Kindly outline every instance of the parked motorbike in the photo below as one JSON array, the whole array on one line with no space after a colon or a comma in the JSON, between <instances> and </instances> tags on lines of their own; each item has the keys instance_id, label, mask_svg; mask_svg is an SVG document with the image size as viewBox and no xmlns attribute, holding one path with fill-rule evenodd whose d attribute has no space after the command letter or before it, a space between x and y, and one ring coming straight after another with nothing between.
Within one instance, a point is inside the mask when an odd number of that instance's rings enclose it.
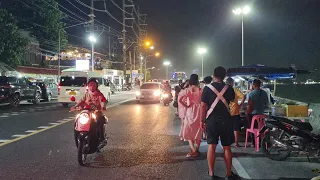
<instances>
[{"instance_id":1,"label":"parked motorbike","mask_svg":"<svg viewBox=\"0 0 320 180\"><path fill-rule=\"evenodd\" d=\"M82 166L86 164L87 162L87 155L90 154L94 153L100 150L105 146L107 145L107 136L106 129L108 122L108 121L107 117L102 114L102 112L96 110L97 108L93 105L89 105L91 106L86 105L83 109L74 109L77 110L81 110L81 112L76 116L74 126L74 136L76 145L78 149L77 155L78 163ZM98 117L99 118L105 118L105 121L103 130L99 130L98 122L100 123L102 121L98 121ZM103 133L105 140L100 139L99 133ZM73 111L72 109L70 112Z\"/></svg>"},{"instance_id":2,"label":"parked motorbike","mask_svg":"<svg viewBox=\"0 0 320 180\"><path fill-rule=\"evenodd\" d=\"M320 157L320 134L310 133L313 129L310 123L293 121L283 117L271 116L266 119L266 124L260 131L260 136L264 136L261 142L262 151L268 158L279 161L281 160L285 160L291 153L296 152L300 154L304 154L308 157ZM275 155L270 151L275 150Z\"/></svg>"},{"instance_id":3,"label":"parked motorbike","mask_svg":"<svg viewBox=\"0 0 320 180\"><path fill-rule=\"evenodd\" d=\"M172 96L171 93L167 92L164 92L162 95L162 99L164 106L168 106L172 100Z\"/></svg>"}]
</instances>

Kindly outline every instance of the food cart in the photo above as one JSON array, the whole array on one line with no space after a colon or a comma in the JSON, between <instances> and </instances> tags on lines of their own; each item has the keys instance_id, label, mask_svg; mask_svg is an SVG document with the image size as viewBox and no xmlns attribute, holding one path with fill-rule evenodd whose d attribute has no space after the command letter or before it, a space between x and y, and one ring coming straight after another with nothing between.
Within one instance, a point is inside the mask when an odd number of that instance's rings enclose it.
<instances>
[{"instance_id":1,"label":"food cart","mask_svg":"<svg viewBox=\"0 0 320 180\"><path fill-rule=\"evenodd\" d=\"M239 89L245 94L250 90L250 83L255 79L261 79L271 81L273 82L273 95L275 95L277 80L290 79L294 79L298 74L302 74L309 73L308 71L296 70L291 68L287 68L269 67L258 64L254 64L256 65L251 65L234 68L229 68L227 71L227 77L233 77L240 85ZM265 113L269 115L279 116L283 116L289 119L296 120L303 120L308 121L311 110L308 109L308 104L290 100L278 97L275 97L276 103L270 105L269 109L267 109ZM245 119L245 112L247 101L246 101L243 106L241 110L241 115L242 119ZM245 125L247 121L243 121Z\"/></svg>"}]
</instances>

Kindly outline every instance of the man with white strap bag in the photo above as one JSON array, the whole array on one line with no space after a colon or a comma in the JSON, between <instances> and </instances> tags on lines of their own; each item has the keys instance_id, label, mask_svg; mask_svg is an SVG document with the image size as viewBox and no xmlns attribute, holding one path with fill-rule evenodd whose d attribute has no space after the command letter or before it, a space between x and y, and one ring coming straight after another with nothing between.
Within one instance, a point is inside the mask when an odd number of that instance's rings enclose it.
<instances>
[{"instance_id":1,"label":"man with white strap bag","mask_svg":"<svg viewBox=\"0 0 320 180\"><path fill-rule=\"evenodd\" d=\"M201 119L205 120L207 135L208 151L207 155L209 170L209 175L213 179L217 179L218 177L214 175L215 151L220 137L221 145L223 146L225 163L227 168L226 173L226 179L239 179L239 177L231 171L232 163L232 154L230 146L234 143L234 139L233 126L229 109L229 104L235 97L235 93L232 87L228 85L226 85L223 81L226 76L226 70L220 66L214 69L214 82L204 87L201 100Z\"/></svg>"}]
</instances>

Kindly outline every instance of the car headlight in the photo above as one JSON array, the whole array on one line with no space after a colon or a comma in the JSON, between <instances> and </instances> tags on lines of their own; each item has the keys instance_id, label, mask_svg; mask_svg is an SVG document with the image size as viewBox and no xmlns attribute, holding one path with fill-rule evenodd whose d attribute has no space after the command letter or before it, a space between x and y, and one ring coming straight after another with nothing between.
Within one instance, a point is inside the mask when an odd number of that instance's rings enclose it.
<instances>
[{"instance_id":1,"label":"car headlight","mask_svg":"<svg viewBox=\"0 0 320 180\"><path fill-rule=\"evenodd\" d=\"M89 114L85 113L81 113L83 114L80 114L79 118L79 122L84 125L85 124L87 124L90 118L89 119Z\"/></svg>"},{"instance_id":2,"label":"car headlight","mask_svg":"<svg viewBox=\"0 0 320 180\"><path fill-rule=\"evenodd\" d=\"M136 93L137 96L140 96L141 94L140 90L139 92L138 90Z\"/></svg>"},{"instance_id":3,"label":"car headlight","mask_svg":"<svg viewBox=\"0 0 320 180\"><path fill-rule=\"evenodd\" d=\"M161 91L157 90L154 92L154 96L160 96L160 92Z\"/></svg>"}]
</instances>

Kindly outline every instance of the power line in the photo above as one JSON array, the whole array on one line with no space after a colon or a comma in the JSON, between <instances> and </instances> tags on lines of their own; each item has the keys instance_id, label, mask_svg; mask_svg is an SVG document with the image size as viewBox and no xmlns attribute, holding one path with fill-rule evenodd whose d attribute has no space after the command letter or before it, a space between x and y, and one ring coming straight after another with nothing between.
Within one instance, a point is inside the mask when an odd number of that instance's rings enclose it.
<instances>
[{"instance_id":1,"label":"power line","mask_svg":"<svg viewBox=\"0 0 320 180\"><path fill-rule=\"evenodd\" d=\"M132 13L129 13L120 7L119 8L119 4L118 6L113 0L110 0L115 6L123 12L128 13L126 14L132 15Z\"/></svg>"},{"instance_id":2,"label":"power line","mask_svg":"<svg viewBox=\"0 0 320 180\"><path fill-rule=\"evenodd\" d=\"M132 27L127 25L126 25L121 22L114 17L113 17L111 13L110 14L108 10L107 9L106 2L107 1L103 0L104 2L105 11L109 16L120 24L125 26L126 27Z\"/></svg>"}]
</instances>

